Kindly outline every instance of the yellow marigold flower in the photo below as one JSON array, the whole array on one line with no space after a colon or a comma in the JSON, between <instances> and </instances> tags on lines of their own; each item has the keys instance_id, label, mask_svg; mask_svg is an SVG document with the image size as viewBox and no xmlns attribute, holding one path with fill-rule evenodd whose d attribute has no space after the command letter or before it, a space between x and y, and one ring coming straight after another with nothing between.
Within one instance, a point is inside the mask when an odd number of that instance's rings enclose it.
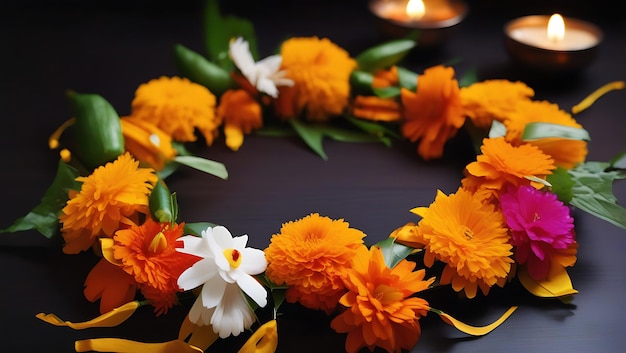
<instances>
[{"instance_id":1,"label":"yellow marigold flower","mask_svg":"<svg viewBox=\"0 0 626 353\"><path fill-rule=\"evenodd\" d=\"M120 119L124 138L124 144L125 150L129 152L137 159L158 171L163 169L166 163L174 159L177 153L172 144L171 137L154 125L146 121L140 119L129 117L124 117Z\"/></svg>"},{"instance_id":2,"label":"yellow marigold flower","mask_svg":"<svg viewBox=\"0 0 626 353\"><path fill-rule=\"evenodd\" d=\"M303 306L313 309L321 309L329 313L336 307L338 299L346 292L341 276L349 267L357 249L364 247L363 242L364 233L351 227L341 219L333 220L315 213L301 219L283 224L279 233L272 236L269 247L264 251L268 262L266 274L274 283L288 285L287 300L292 303L299 301Z\"/></svg>"},{"instance_id":3,"label":"yellow marigold flower","mask_svg":"<svg viewBox=\"0 0 626 353\"><path fill-rule=\"evenodd\" d=\"M261 128L263 124L262 117L262 110L260 104L250 96L250 94L244 90L228 90L222 96L217 111L217 115L218 119L224 121L224 130L226 138L226 145L232 150L237 151L243 143L244 134L249 134L254 129Z\"/></svg>"},{"instance_id":4,"label":"yellow marigold flower","mask_svg":"<svg viewBox=\"0 0 626 353\"><path fill-rule=\"evenodd\" d=\"M132 116L152 123L170 135L174 140L184 142L196 140L195 129L199 130L204 137L207 145L211 144L218 133L218 128L221 123L215 114L216 97L206 87L192 82L185 78L173 77L161 77L139 86L135 93L135 97L132 102Z\"/></svg>"},{"instance_id":5,"label":"yellow marigold flower","mask_svg":"<svg viewBox=\"0 0 626 353\"><path fill-rule=\"evenodd\" d=\"M507 129L506 139L515 146L523 143L522 138L525 126L530 123L538 122L558 124L571 127L583 128L569 113L560 109L557 105L547 101L527 101L518 103L514 112L510 113L510 118L505 121L505 125ZM538 147L545 153L551 156L555 161L555 165L567 168L571 168L585 160L588 151L586 141L561 138L550 138L546 139L540 139L526 142Z\"/></svg>"},{"instance_id":6,"label":"yellow marigold flower","mask_svg":"<svg viewBox=\"0 0 626 353\"><path fill-rule=\"evenodd\" d=\"M349 76L356 67L356 61L350 57L348 52L326 38L310 37L294 37L285 41L281 46L282 64L281 69L287 71L287 77L294 81L293 87L283 86L279 88L279 95L275 103L276 114L280 117L289 119L294 118L301 114L305 114L305 118L312 121L327 121L330 117L342 114L347 105L350 92Z\"/></svg>"},{"instance_id":7,"label":"yellow marigold flower","mask_svg":"<svg viewBox=\"0 0 626 353\"><path fill-rule=\"evenodd\" d=\"M62 250L66 253L76 253L88 249L98 236L112 237L115 231L123 225L131 225L135 223L131 218L140 213L149 214L148 204L149 194L157 178L152 168L139 168L139 162L132 158L129 153L125 153L116 160L94 170L92 174L86 177L79 177L75 180L83 183L78 193L71 193L70 197L59 218L62 225L61 230L66 244Z\"/></svg>"},{"instance_id":8,"label":"yellow marigold flower","mask_svg":"<svg viewBox=\"0 0 626 353\"><path fill-rule=\"evenodd\" d=\"M491 125L493 120L501 121L505 121L514 110L518 102L528 100L534 96L534 90L521 81L514 82L506 80L485 80L487 81L477 82L467 87L460 88L460 93L464 114L471 119L475 126L488 129Z\"/></svg>"},{"instance_id":9,"label":"yellow marigold flower","mask_svg":"<svg viewBox=\"0 0 626 353\"><path fill-rule=\"evenodd\" d=\"M391 353L411 349L417 342L421 334L421 330L418 319L428 313L429 305L426 300L414 296L415 293L425 290L433 283L434 278L424 280L425 269L414 271L416 263L405 260L400 261L393 269L387 268L380 248L374 247L369 251L365 250L359 251L353 262L353 266L344 277L344 282L349 292L341 297L340 303L348 308L332 320L331 327L339 333L348 333L345 344L345 348L348 353L355 353L366 346L373 352L375 347L380 347Z\"/></svg>"},{"instance_id":10,"label":"yellow marigold flower","mask_svg":"<svg viewBox=\"0 0 626 353\"><path fill-rule=\"evenodd\" d=\"M404 109L405 121L402 127L402 135L414 142L420 140L417 153L424 159L438 158L442 156L445 142L456 134L458 130L464 123L464 119L459 91L458 82L454 77L454 72L452 68L439 65L425 70L423 74L419 76L417 89L415 93L407 89L403 88L401 92L401 98Z\"/></svg>"},{"instance_id":11,"label":"yellow marigold flower","mask_svg":"<svg viewBox=\"0 0 626 353\"><path fill-rule=\"evenodd\" d=\"M483 203L467 190L459 188L457 192L448 196L439 190L433 203L428 207L421 207L410 210L423 218L418 223L418 231L412 233L414 237L413 241L425 245L424 264L429 267L433 265L435 260L441 261L446 264L440 279L441 284L450 284L456 292L463 290L468 298L474 298L479 287L485 296L493 285L504 285L511 269L512 259L512 247L503 215L491 204Z\"/></svg>"},{"instance_id":12,"label":"yellow marigold flower","mask_svg":"<svg viewBox=\"0 0 626 353\"><path fill-rule=\"evenodd\" d=\"M553 159L534 146L526 144L516 147L507 142L503 137L484 139L481 148L482 154L478 155L476 161L469 163L465 168L466 176L462 181L462 186L474 192L485 192L490 196L497 197L497 193L507 185L516 187L522 185L532 185L540 189L542 184L529 180L528 177L543 179L552 172L555 168ZM480 198L485 199L484 195Z\"/></svg>"},{"instance_id":13,"label":"yellow marigold flower","mask_svg":"<svg viewBox=\"0 0 626 353\"><path fill-rule=\"evenodd\" d=\"M389 98L381 98L374 96L363 96L357 95L354 100L352 110L353 115L358 118L376 121L383 121L390 122L402 120L402 112L401 105L396 100Z\"/></svg>"}]
</instances>

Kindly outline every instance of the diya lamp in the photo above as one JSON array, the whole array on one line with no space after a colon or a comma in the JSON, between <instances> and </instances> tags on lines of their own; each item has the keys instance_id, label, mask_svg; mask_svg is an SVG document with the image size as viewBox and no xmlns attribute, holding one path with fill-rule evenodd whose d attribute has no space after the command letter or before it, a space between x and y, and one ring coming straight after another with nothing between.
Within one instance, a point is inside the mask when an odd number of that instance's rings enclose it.
<instances>
[{"instance_id":1,"label":"diya lamp","mask_svg":"<svg viewBox=\"0 0 626 353\"><path fill-rule=\"evenodd\" d=\"M541 16L537 15L518 18L507 23L504 28L506 36L505 43L506 49L512 60L525 68L540 72L551 73L566 73L575 72L586 67L594 60L599 46L603 38L603 31L596 26L588 22L572 18L564 18L558 14L550 16Z\"/></svg>"},{"instance_id":2,"label":"diya lamp","mask_svg":"<svg viewBox=\"0 0 626 353\"><path fill-rule=\"evenodd\" d=\"M462 22L467 13L467 5L460 0L372 0L369 3L369 9L375 16L378 26L385 35L394 38L404 37L413 31L417 31L417 48L429 48L439 46L449 39L453 34L458 24Z\"/></svg>"}]
</instances>

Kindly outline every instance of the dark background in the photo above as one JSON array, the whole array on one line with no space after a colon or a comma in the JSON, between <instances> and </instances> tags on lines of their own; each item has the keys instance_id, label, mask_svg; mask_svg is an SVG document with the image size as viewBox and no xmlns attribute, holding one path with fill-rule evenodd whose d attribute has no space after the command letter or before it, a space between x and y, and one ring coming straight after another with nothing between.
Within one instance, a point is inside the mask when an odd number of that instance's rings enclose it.
<instances>
[{"instance_id":1,"label":"dark background","mask_svg":"<svg viewBox=\"0 0 626 353\"><path fill-rule=\"evenodd\" d=\"M202 1L3 1L0 6L0 114L2 125L0 183L3 195L0 211L0 228L5 228L36 205L54 176L58 154L47 149L47 136L72 114L64 95L67 89L103 95L122 115L129 112L132 95L139 84L162 75L177 75L171 50L177 42L202 53ZM386 237L396 227L417 219L408 210L431 203L438 188L449 194L458 188L462 167L475 156L462 133L447 145L443 160L423 162L409 143L395 143L390 149L378 144L352 144L326 141L327 161L321 160L296 139L249 136L236 154L225 148L221 138L210 149L198 144L190 146L197 154L225 163L230 173L227 182L190 170L183 170L171 179L169 186L178 193L182 219L189 222L208 221L226 225L235 234L249 233L251 245L263 249L282 223L316 212L345 220L368 235L369 245ZM547 99L567 110L595 89L610 81L626 79L626 7L625 2L601 1L492 1L469 1L470 11L451 41L440 51L412 53L404 64L418 72L434 64L453 62L459 75L476 68L480 79L499 78L527 81L535 90L537 99ZM575 215L580 250L578 264L569 272L578 291L572 306L530 296L515 283L472 301L458 299L445 288L427 293L432 305L472 324L483 325L495 320L509 305L521 305L517 312L496 331L482 338L470 338L443 323L433 314L421 320L424 333L413 352L622 352L626 344L623 316L626 308L623 254L626 249L626 231L576 210ZM173 340L190 303L177 307L167 315L155 319L150 309L145 307L124 325L109 329L81 331L54 327L35 319L36 312L52 312L67 320L83 321L97 315L97 305L86 302L82 294L83 280L97 259L90 253L71 256L61 254L61 239L48 240L34 232L0 235L0 346L4 352L73 352L73 340L95 337L118 337L149 341ZM273 52L280 41L295 34L328 37L353 55L385 39L376 28L365 1L274 1L222 1L222 11L253 20L262 57ZM579 74L556 78L529 74L512 65L504 49L502 28L509 19L530 14L550 14L554 12L595 22L606 34L595 63ZM626 148L625 91L610 93L578 117L592 137L588 159L605 161ZM343 352L343 336L332 333L323 314L288 306L279 324L280 352ZM242 338L215 343L210 352L236 352ZM626 182L617 182L614 192L623 205L626 198Z\"/></svg>"}]
</instances>

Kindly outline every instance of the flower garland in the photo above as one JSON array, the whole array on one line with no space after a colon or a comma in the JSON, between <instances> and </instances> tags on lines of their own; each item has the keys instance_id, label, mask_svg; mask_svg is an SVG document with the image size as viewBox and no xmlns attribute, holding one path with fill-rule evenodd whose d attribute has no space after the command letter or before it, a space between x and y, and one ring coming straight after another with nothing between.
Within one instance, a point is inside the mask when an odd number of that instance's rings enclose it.
<instances>
[{"instance_id":1,"label":"flower garland","mask_svg":"<svg viewBox=\"0 0 626 353\"><path fill-rule=\"evenodd\" d=\"M534 91L524 83L501 80L474 82L456 78L454 68L438 65L418 74L399 65L402 59L416 44L411 40L395 40L370 49L355 58L327 38L291 38L282 43L279 53L255 62L254 36L247 21L221 16L216 1L208 1L208 30L215 35L208 59L180 45L175 50L183 77L160 77L137 87L130 116L121 117L101 95L70 92L68 96L76 115L51 135L50 148L64 147L63 131L72 127L77 134L73 149L61 148L57 176L38 207L2 232L36 229L48 238L60 231L64 241L63 252L71 254L92 250L102 257L85 279L85 298L100 304L101 317L75 324L48 313L36 317L54 325L82 329L120 325L141 306L152 305L156 315L165 315L188 292L196 299L175 340L151 344L119 339L100 338L76 341L76 351L125 352L204 352L214 341L255 330L238 352L275 352L279 344L280 306L285 301L332 315L331 329L346 335L345 348L348 353L379 347L390 353L410 349L417 344L421 333L419 319L431 312L466 334L479 336L491 332L517 309L512 307L490 326L472 327L431 306L420 294L438 286L446 286L470 299L517 279L533 295L570 301L576 292L566 269L575 265L578 246L570 206L577 207L626 229L626 209L620 207L607 186L625 175L623 154L606 163L586 161L588 134L572 115L550 102L533 100ZM248 235L233 235L222 225L179 222L178 205L164 180L183 165L226 179L226 166L190 154L182 144L197 140L196 130L209 147L223 131L227 147L237 151L249 133L281 134L294 132L322 158L327 158L322 145L324 136L344 141L379 141L387 144L402 137L417 144L417 153L424 159L441 158L445 143L464 127L470 131L479 150L475 160L467 165L458 190L447 195L439 190L431 205L413 208L417 222L397 226L384 241L366 246L366 235L342 219L334 219L315 213L284 223L264 250L247 247ZM622 81L606 85L573 108L573 115L587 108L604 93L625 87ZM442 265L436 276L427 275L426 268ZM261 316L264 307L273 307L270 317ZM230 27L237 35L219 31Z\"/></svg>"}]
</instances>

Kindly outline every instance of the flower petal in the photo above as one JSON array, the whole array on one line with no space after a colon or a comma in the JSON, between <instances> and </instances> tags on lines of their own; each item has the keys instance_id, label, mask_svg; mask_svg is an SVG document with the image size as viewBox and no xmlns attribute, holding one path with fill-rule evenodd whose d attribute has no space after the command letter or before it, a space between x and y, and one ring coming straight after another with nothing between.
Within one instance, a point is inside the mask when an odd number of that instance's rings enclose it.
<instances>
[{"instance_id":1,"label":"flower petal","mask_svg":"<svg viewBox=\"0 0 626 353\"><path fill-rule=\"evenodd\" d=\"M177 239L183 242L183 248L177 248L176 250L180 252L189 254L201 257L208 257L212 255L208 246L208 243L199 237L188 235L190 236L184 236Z\"/></svg>"},{"instance_id":2,"label":"flower petal","mask_svg":"<svg viewBox=\"0 0 626 353\"><path fill-rule=\"evenodd\" d=\"M260 306L263 307L267 304L267 293L265 289L254 277L247 275L241 275L236 278L238 286L252 299Z\"/></svg>"},{"instance_id":3,"label":"flower petal","mask_svg":"<svg viewBox=\"0 0 626 353\"><path fill-rule=\"evenodd\" d=\"M241 251L242 253L242 261L239 267L239 269L246 273L250 275L255 275L261 273L265 271L267 266L267 261L265 257L265 253L261 250L252 248L246 248Z\"/></svg>"},{"instance_id":4,"label":"flower petal","mask_svg":"<svg viewBox=\"0 0 626 353\"><path fill-rule=\"evenodd\" d=\"M183 272L179 277L177 281L180 288L184 290L190 290L198 287L207 282L217 274L217 267L212 259L206 259L206 258L197 262L188 269Z\"/></svg>"},{"instance_id":5,"label":"flower petal","mask_svg":"<svg viewBox=\"0 0 626 353\"><path fill-rule=\"evenodd\" d=\"M212 276L204 285L201 294L203 302L203 306L207 308L211 308L217 306L221 302L224 297L224 293L227 284L222 280L220 276Z\"/></svg>"}]
</instances>

